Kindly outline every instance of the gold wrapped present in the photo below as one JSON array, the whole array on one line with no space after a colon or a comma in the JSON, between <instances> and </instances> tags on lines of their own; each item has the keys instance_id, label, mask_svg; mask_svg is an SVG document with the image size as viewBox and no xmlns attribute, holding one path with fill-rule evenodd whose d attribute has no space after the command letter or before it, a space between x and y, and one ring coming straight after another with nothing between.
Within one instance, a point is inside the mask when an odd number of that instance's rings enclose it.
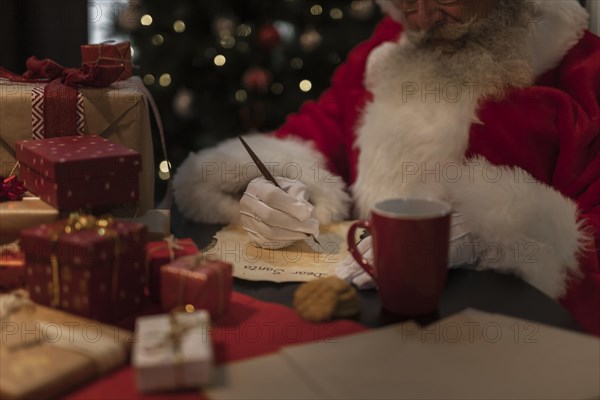
<instances>
[{"instance_id":1,"label":"gold wrapped present","mask_svg":"<svg viewBox=\"0 0 600 400\"><path fill-rule=\"evenodd\" d=\"M114 369L127 361L132 337L130 332L38 305L29 300L25 291L21 290L0 297L0 315L2 339L0 343L0 399L37 399L56 398L72 389Z\"/></svg>"},{"instance_id":2,"label":"gold wrapped present","mask_svg":"<svg viewBox=\"0 0 600 400\"><path fill-rule=\"evenodd\" d=\"M149 112L141 81L136 77L116 82L107 87L101 88L87 87L83 86L79 88L83 100L84 120L83 134L88 135L99 135L113 142L138 151L142 156L142 174L140 178L140 194L139 211L143 212L154 207L154 160ZM0 95L2 99L0 110L0 174L7 175L15 165L15 142L22 140L32 139L32 123L32 95L40 83L22 83L0 80Z\"/></svg>"}]
</instances>

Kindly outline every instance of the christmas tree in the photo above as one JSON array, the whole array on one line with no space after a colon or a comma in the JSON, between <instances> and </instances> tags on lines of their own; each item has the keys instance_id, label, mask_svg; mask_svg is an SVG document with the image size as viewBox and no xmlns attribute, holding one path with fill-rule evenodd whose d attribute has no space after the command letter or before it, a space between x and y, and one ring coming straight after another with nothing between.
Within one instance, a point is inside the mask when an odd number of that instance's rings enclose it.
<instances>
[{"instance_id":1,"label":"christmas tree","mask_svg":"<svg viewBox=\"0 0 600 400\"><path fill-rule=\"evenodd\" d=\"M119 14L117 27L131 37L137 72L154 96L159 106L165 126L171 161L175 167L192 151L211 146L226 138L250 131L269 131L278 127L289 113L297 111L304 101L317 98L329 85L332 73L356 44L368 38L381 15L377 6L370 0L180 0L162 1L143 0L129 3L128 8Z\"/></svg>"}]
</instances>

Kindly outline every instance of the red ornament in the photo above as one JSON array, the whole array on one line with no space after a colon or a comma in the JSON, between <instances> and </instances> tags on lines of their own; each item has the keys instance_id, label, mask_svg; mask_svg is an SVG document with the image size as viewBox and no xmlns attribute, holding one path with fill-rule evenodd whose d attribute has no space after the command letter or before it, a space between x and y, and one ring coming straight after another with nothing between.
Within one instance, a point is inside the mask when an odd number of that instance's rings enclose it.
<instances>
[{"instance_id":1,"label":"red ornament","mask_svg":"<svg viewBox=\"0 0 600 400\"><path fill-rule=\"evenodd\" d=\"M263 93L268 91L270 85L272 81L272 77L271 73L267 70L258 67L254 67L247 70L244 74L242 78L242 84L244 88L250 91L255 90Z\"/></svg>"},{"instance_id":2,"label":"red ornament","mask_svg":"<svg viewBox=\"0 0 600 400\"><path fill-rule=\"evenodd\" d=\"M1 183L0 192L0 202L9 201L18 201L22 200L24 194L27 190L24 186L23 182L18 180L15 175L5 178L0 176Z\"/></svg>"},{"instance_id":3,"label":"red ornament","mask_svg":"<svg viewBox=\"0 0 600 400\"><path fill-rule=\"evenodd\" d=\"M282 42L281 36L277 29L272 25L264 25L259 29L258 36L258 42L261 47L269 51L281 46Z\"/></svg>"}]
</instances>

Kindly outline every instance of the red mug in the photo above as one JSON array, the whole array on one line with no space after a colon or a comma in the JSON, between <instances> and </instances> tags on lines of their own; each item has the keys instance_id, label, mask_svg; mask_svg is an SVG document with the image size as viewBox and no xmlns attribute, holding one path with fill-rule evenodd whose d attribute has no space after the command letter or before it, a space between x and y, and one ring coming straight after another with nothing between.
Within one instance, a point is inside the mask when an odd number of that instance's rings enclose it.
<instances>
[{"instance_id":1,"label":"red mug","mask_svg":"<svg viewBox=\"0 0 600 400\"><path fill-rule=\"evenodd\" d=\"M383 309L396 315L413 316L429 314L437 310L447 275L450 228L451 206L446 202L428 199L406 198L388 200L377 203L371 211L370 220L360 220L351 225L347 235L347 241L350 252L361 267L374 278L378 285ZM374 260L375 265L371 265L357 249L355 236L357 228L363 228L370 231L372 237Z\"/></svg>"}]
</instances>

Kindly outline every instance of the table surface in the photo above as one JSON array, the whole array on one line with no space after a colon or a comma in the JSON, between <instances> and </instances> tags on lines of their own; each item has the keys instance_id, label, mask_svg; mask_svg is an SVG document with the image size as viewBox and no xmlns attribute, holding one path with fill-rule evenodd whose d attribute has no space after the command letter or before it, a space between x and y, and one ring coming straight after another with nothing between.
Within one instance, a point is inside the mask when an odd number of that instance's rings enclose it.
<instances>
[{"instance_id":1,"label":"table surface","mask_svg":"<svg viewBox=\"0 0 600 400\"><path fill-rule=\"evenodd\" d=\"M529 284L514 276L488 271L478 271L460 268L450 270L438 311L434 314L417 319L419 323L426 324L448 316L467 308L473 308L492 313L497 313L577 331L582 331L578 324L562 306ZM235 279L234 290L261 300L291 306L294 292L299 285L298 283L285 283L257 282ZM196 223L185 219L175 207L172 211L172 230L175 236L192 238L200 249L210 245L214 234L224 225L204 224ZM377 327L403 321L403 318L389 315L382 310L378 292L374 290L360 291L362 311L355 321L370 327Z\"/></svg>"}]
</instances>

